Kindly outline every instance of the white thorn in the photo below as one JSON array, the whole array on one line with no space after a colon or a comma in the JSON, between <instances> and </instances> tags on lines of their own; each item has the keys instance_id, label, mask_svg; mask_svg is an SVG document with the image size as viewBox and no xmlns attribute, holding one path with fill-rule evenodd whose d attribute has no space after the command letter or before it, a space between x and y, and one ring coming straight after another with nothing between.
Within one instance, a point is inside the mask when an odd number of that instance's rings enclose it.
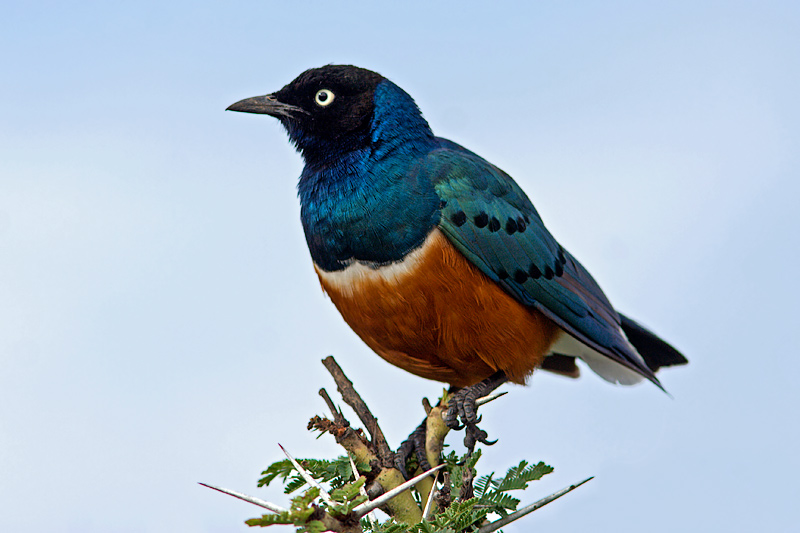
<instances>
[{"instance_id":1,"label":"white thorn","mask_svg":"<svg viewBox=\"0 0 800 533\"><path fill-rule=\"evenodd\" d=\"M430 513L435 492L437 491L436 485L438 481L439 473L437 472L432 485L423 513L423 520L430 520Z\"/></svg>"},{"instance_id":2,"label":"white thorn","mask_svg":"<svg viewBox=\"0 0 800 533\"><path fill-rule=\"evenodd\" d=\"M348 459L349 459L354 478L357 481L359 477L357 467L353 459L352 455L348 451ZM374 513L370 512L367 516L371 524L375 525L377 522L377 518ZM363 485L360 489L360 494L367 497L367 501L369 499L366 489Z\"/></svg>"},{"instance_id":3,"label":"white thorn","mask_svg":"<svg viewBox=\"0 0 800 533\"><path fill-rule=\"evenodd\" d=\"M264 508L276 513L281 513L288 512L288 510L266 501L235 491L202 483L198 483L201 485L214 490L221 492Z\"/></svg>"},{"instance_id":4,"label":"white thorn","mask_svg":"<svg viewBox=\"0 0 800 533\"><path fill-rule=\"evenodd\" d=\"M310 485L319 489L321 498L328 504L332 506L337 505L331 498L327 491L303 468L281 444L278 444L286 456L304 480Z\"/></svg>"},{"instance_id":5,"label":"white thorn","mask_svg":"<svg viewBox=\"0 0 800 533\"><path fill-rule=\"evenodd\" d=\"M520 518L532 512L557 499L594 478L590 477L578 483L568 487L550 495L503 518L494 522L484 526L478 530L478 533L491 533Z\"/></svg>"},{"instance_id":6,"label":"white thorn","mask_svg":"<svg viewBox=\"0 0 800 533\"><path fill-rule=\"evenodd\" d=\"M426 477L434 474L446 466L446 464L441 464L398 486L375 499L367 502L352 510L356 518L360 518L374 509L379 507L390 500L411 487Z\"/></svg>"},{"instance_id":7,"label":"white thorn","mask_svg":"<svg viewBox=\"0 0 800 533\"><path fill-rule=\"evenodd\" d=\"M502 396L506 395L509 391L498 391L476 400L475 403L476 406L480 406L488 403Z\"/></svg>"},{"instance_id":8,"label":"white thorn","mask_svg":"<svg viewBox=\"0 0 800 533\"><path fill-rule=\"evenodd\" d=\"M351 467L352 472L353 474L354 480L358 481L358 472L357 467L352 457L348 451L348 457ZM365 489L364 492L366 492Z\"/></svg>"}]
</instances>

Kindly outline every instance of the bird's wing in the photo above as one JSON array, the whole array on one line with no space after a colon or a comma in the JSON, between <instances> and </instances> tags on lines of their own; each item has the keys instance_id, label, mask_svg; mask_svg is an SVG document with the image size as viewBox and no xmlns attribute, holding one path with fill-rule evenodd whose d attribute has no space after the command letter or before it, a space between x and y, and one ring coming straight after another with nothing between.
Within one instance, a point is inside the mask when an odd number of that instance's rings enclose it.
<instances>
[{"instance_id":1,"label":"bird's wing","mask_svg":"<svg viewBox=\"0 0 800 533\"><path fill-rule=\"evenodd\" d=\"M427 173L441 200L442 212L439 227L457 249L483 272L523 304L536 308L555 322L568 333L592 349L660 385L655 376L622 333L620 318L596 282L582 265L558 244L546 228L530 200L510 176L478 156L455 144L442 139L440 148L431 152L422 163L421 172Z\"/></svg>"}]
</instances>

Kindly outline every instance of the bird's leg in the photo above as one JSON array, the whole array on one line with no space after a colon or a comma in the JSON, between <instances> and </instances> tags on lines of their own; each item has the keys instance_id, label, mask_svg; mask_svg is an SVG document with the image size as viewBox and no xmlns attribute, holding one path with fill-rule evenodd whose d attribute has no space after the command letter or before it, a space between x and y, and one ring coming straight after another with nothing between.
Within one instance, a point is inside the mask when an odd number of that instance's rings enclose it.
<instances>
[{"instance_id":1,"label":"bird's leg","mask_svg":"<svg viewBox=\"0 0 800 533\"><path fill-rule=\"evenodd\" d=\"M395 467L402 473L405 478L409 479L406 467L407 460L413 455L422 471L428 471L431 467L427 447L429 419L440 420L439 424L434 423L434 428L442 423L440 416L445 419L439 429L434 431L443 440L448 428L458 430L466 428L464 443L471 455L477 442L492 445L495 441L489 441L486 432L477 427L481 419L476 414L478 400L489 395L498 387L507 381L506 375L501 371L472 386L460 389L451 388L446 412L442 415L440 411L446 408L442 405L435 407L433 413L427 405L428 416L409 436L401 445L394 457Z\"/></svg>"},{"instance_id":2,"label":"bird's leg","mask_svg":"<svg viewBox=\"0 0 800 533\"><path fill-rule=\"evenodd\" d=\"M409 436L400 446L395 456L394 460L396 468L401 472L405 479L410 479L406 469L406 461L413 453L416 457L421 471L429 471L431 468L426 456L426 433L427 417Z\"/></svg>"},{"instance_id":3,"label":"bird's leg","mask_svg":"<svg viewBox=\"0 0 800 533\"><path fill-rule=\"evenodd\" d=\"M446 425L453 430L465 429L464 443L471 455L477 441L490 446L497 441L489 441L487 433L476 426L482 420L477 415L476 400L489 394L501 385L507 382L508 378L503 371L499 371L488 378L474 385L453 391L449 402L445 420Z\"/></svg>"}]
</instances>

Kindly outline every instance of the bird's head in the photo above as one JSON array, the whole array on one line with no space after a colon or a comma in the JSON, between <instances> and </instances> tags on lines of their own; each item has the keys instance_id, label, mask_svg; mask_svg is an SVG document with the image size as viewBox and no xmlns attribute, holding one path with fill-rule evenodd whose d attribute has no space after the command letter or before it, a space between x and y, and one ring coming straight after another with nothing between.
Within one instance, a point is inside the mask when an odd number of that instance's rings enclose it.
<instances>
[{"instance_id":1,"label":"bird's head","mask_svg":"<svg viewBox=\"0 0 800 533\"><path fill-rule=\"evenodd\" d=\"M385 141L389 137L412 137L416 135L433 136L412 98L394 84L379 74L369 70L349 65L327 65L305 71L294 80L275 93L245 99L228 106L228 110L269 115L279 119L292 141L308 162L326 161L345 153L364 148L379 140Z\"/></svg>"}]
</instances>

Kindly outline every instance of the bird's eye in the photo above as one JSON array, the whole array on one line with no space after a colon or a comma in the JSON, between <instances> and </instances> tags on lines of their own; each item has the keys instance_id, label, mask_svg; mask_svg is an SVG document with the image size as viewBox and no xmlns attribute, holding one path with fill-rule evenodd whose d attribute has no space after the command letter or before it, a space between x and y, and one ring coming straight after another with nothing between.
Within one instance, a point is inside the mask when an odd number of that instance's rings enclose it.
<instances>
[{"instance_id":1,"label":"bird's eye","mask_svg":"<svg viewBox=\"0 0 800 533\"><path fill-rule=\"evenodd\" d=\"M327 89L321 89L316 93L315 97L315 101L318 106L324 107L330 105L333 101L335 97L334 93Z\"/></svg>"}]
</instances>

